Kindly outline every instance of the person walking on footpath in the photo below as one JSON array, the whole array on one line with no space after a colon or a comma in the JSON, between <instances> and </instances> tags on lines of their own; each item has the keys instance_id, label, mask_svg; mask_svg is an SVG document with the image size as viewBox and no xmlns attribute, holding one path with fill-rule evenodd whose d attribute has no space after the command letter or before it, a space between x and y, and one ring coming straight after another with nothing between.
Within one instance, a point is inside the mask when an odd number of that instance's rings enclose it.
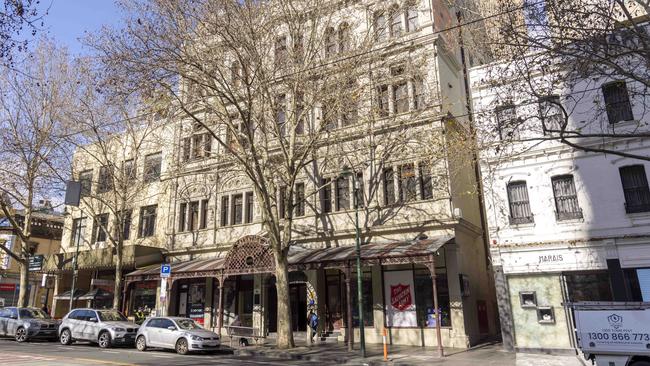
<instances>
[{"instance_id":1,"label":"person walking on footpath","mask_svg":"<svg viewBox=\"0 0 650 366\"><path fill-rule=\"evenodd\" d=\"M312 308L311 310L310 308L310 312L308 316L308 323L311 331L310 338L310 343L314 344L314 336L316 335L319 321L318 317Z\"/></svg>"}]
</instances>

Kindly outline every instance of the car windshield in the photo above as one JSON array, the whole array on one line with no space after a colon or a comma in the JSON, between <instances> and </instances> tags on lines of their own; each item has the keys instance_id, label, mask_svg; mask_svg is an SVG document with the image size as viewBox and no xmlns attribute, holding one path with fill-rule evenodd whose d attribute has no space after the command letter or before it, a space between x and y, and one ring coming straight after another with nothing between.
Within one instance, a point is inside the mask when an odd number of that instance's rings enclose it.
<instances>
[{"instance_id":1,"label":"car windshield","mask_svg":"<svg viewBox=\"0 0 650 366\"><path fill-rule=\"evenodd\" d=\"M101 321L127 321L126 317L117 311L113 310L108 310L104 311L98 311L99 316Z\"/></svg>"},{"instance_id":2,"label":"car windshield","mask_svg":"<svg viewBox=\"0 0 650 366\"><path fill-rule=\"evenodd\" d=\"M190 319L179 319L175 321L181 329L185 330L202 329L201 327L192 320Z\"/></svg>"},{"instance_id":3,"label":"car windshield","mask_svg":"<svg viewBox=\"0 0 650 366\"><path fill-rule=\"evenodd\" d=\"M34 309L22 308L19 310L20 318L23 319L48 319L51 317L40 309Z\"/></svg>"}]
</instances>

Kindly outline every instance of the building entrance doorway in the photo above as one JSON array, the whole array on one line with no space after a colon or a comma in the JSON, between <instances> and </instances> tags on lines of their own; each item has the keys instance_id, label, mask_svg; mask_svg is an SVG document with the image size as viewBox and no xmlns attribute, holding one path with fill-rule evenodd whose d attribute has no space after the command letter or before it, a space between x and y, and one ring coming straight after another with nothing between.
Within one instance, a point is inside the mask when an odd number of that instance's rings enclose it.
<instances>
[{"instance_id":1,"label":"building entrance doorway","mask_svg":"<svg viewBox=\"0 0 650 366\"><path fill-rule=\"evenodd\" d=\"M269 283L267 289L267 307L266 305L267 313L267 330L269 333L273 333L277 332L277 290L275 286L275 281L268 281L272 283Z\"/></svg>"},{"instance_id":2,"label":"building entrance doorway","mask_svg":"<svg viewBox=\"0 0 650 366\"><path fill-rule=\"evenodd\" d=\"M307 295L306 286L303 282L299 284L290 284L289 290L290 294L290 301L293 331L307 331Z\"/></svg>"}]
</instances>

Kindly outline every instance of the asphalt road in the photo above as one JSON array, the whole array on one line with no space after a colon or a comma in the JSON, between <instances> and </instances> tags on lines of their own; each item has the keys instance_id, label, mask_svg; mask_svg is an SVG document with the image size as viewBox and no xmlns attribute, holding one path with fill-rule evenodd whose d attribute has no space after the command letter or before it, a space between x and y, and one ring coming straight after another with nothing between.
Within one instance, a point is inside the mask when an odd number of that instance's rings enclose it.
<instances>
[{"instance_id":1,"label":"asphalt road","mask_svg":"<svg viewBox=\"0 0 650 366\"><path fill-rule=\"evenodd\" d=\"M236 357L226 349L222 352L210 355L200 354L178 355L172 351L151 349L141 353L134 348L119 348L101 349L96 345L88 343L75 343L69 346L64 346L57 342L38 341L18 343L12 339L0 338L0 366L22 365L33 366L51 365L62 366L73 365L71 366L86 365L98 366L107 365L149 365L153 366L168 365L180 366L189 365L304 365L309 363L302 361L293 361L240 357Z\"/></svg>"}]
</instances>

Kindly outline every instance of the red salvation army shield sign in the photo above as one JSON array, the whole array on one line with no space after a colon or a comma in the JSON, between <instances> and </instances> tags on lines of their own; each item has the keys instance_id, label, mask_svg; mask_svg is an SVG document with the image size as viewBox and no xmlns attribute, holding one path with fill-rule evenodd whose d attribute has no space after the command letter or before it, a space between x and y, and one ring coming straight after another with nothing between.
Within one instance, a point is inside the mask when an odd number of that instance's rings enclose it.
<instances>
[{"instance_id":1,"label":"red salvation army shield sign","mask_svg":"<svg viewBox=\"0 0 650 366\"><path fill-rule=\"evenodd\" d=\"M410 289L410 285L405 285L400 283L394 286L392 285L390 286L391 292L391 305L400 311L404 311L412 305L412 298Z\"/></svg>"}]
</instances>

